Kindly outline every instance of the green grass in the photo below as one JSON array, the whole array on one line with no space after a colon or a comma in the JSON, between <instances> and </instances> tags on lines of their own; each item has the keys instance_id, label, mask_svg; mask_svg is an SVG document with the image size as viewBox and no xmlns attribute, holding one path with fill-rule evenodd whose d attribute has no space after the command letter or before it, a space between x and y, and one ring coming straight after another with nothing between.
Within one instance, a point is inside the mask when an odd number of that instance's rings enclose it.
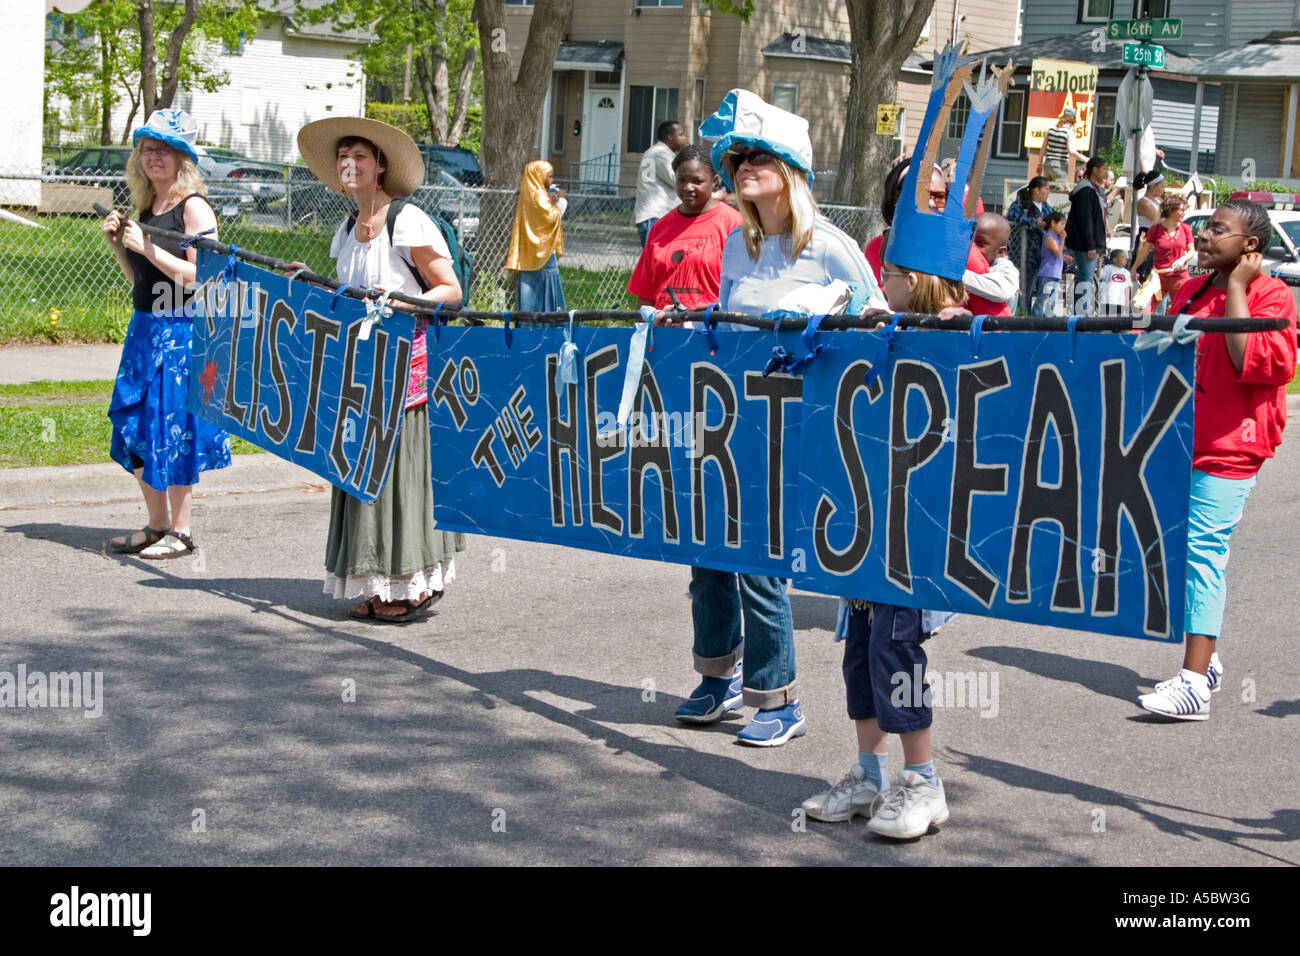
<instances>
[{"instance_id":1,"label":"green grass","mask_svg":"<svg viewBox=\"0 0 1300 956\"><path fill-rule=\"evenodd\" d=\"M0 342L122 342L131 314L130 284L121 274L101 232L98 220L90 217L52 216L41 218L42 230L0 220L0 248L5 250L0 260ZM328 255L331 231L284 230L241 223L223 224L218 228L222 241L289 261L300 260L317 269L328 269L331 263Z\"/></svg>"},{"instance_id":2,"label":"green grass","mask_svg":"<svg viewBox=\"0 0 1300 956\"><path fill-rule=\"evenodd\" d=\"M130 283L122 276L102 236L97 218L64 215L42 217L40 230L0 220L0 343L119 342L124 339L131 312ZM325 275L333 268L328 253L333 229L280 229L239 223L223 223L218 229L221 241L288 261L300 260ZM575 309L634 308L634 299L623 291L631 270L612 268L599 271L560 265L568 306ZM479 273L470 299L475 308L502 311L507 302L503 283L488 273Z\"/></svg>"},{"instance_id":3,"label":"green grass","mask_svg":"<svg viewBox=\"0 0 1300 956\"><path fill-rule=\"evenodd\" d=\"M100 463L111 461L109 454L111 430L107 412L114 382L104 380L83 382L47 381L21 385L0 385L0 468L10 468ZM234 454L256 453L262 450L241 439L231 438L231 449Z\"/></svg>"}]
</instances>

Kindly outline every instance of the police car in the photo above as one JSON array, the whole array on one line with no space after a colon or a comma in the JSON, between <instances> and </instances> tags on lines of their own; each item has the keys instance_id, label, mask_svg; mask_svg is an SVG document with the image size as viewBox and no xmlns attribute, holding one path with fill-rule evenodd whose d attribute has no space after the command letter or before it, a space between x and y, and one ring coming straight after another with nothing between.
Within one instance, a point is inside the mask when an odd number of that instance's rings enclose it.
<instances>
[{"instance_id":1,"label":"police car","mask_svg":"<svg viewBox=\"0 0 1300 956\"><path fill-rule=\"evenodd\" d=\"M1264 266L1268 273L1282 280L1290 287L1298 310L1300 310L1300 194L1286 194L1242 191L1231 194L1231 199L1250 199L1266 207L1274 228L1270 245L1264 252ZM1186 214L1184 221L1196 236L1212 214L1212 210L1200 210ZM1193 265L1189 272L1196 274L1203 272Z\"/></svg>"}]
</instances>

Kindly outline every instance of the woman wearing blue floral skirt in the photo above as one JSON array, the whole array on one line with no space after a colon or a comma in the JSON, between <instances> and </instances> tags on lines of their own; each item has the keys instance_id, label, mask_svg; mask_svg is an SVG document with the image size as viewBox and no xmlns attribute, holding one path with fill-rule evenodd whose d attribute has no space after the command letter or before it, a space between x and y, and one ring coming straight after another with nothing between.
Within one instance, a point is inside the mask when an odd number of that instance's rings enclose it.
<instances>
[{"instance_id":1,"label":"woman wearing blue floral skirt","mask_svg":"<svg viewBox=\"0 0 1300 956\"><path fill-rule=\"evenodd\" d=\"M103 219L102 230L124 275L133 282L133 311L108 413L112 426L111 457L138 478L148 513L148 523L142 530L108 541L109 549L154 560L192 553L195 547L190 528L192 491L201 471L230 465L229 439L225 432L188 411L193 286L196 279L195 251L181 249L178 241L152 237L115 210ZM127 162L126 179L142 223L189 235L216 228L215 215L206 200L206 190L196 165L196 125L191 117L179 109L156 110L133 135L134 150Z\"/></svg>"}]
</instances>

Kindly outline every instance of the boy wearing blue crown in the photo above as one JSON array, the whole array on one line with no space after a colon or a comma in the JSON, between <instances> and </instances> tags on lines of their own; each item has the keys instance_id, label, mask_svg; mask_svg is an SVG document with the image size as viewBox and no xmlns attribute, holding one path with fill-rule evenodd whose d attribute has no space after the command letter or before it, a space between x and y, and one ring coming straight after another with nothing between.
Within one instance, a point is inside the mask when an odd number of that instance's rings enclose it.
<instances>
[{"instance_id":1,"label":"boy wearing blue crown","mask_svg":"<svg viewBox=\"0 0 1300 956\"><path fill-rule=\"evenodd\" d=\"M850 720L854 721L859 753L857 762L836 786L803 802L803 809L812 819L847 822L857 815L869 816L868 831L890 839L916 839L949 820L949 811L943 785L934 768L931 739L932 713L924 643L951 614L856 600L843 603L836 639L845 638L843 669ZM960 306L966 294L962 283L975 224L973 215L991 132L984 129L1011 77L1012 64L971 90L971 66L955 68L950 48L935 61L935 83L919 142L925 145L923 160L911 164L902 188L882 272L890 310L935 313ZM971 172L965 209L949 202L942 211L930 207L928 176L950 105L964 85L970 95L972 110L953 182L960 186ZM888 737L899 735L906 762L897 787L888 787Z\"/></svg>"}]
</instances>

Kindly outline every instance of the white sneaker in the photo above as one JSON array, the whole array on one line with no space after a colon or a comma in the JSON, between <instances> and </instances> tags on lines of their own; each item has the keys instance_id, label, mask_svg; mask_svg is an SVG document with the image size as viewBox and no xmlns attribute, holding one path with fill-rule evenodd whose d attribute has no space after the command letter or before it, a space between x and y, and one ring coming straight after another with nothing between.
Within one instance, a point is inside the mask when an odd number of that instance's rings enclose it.
<instances>
[{"instance_id":1,"label":"white sneaker","mask_svg":"<svg viewBox=\"0 0 1300 956\"><path fill-rule=\"evenodd\" d=\"M878 801L867 827L870 832L893 839L914 839L926 834L931 824L943 825L950 817L941 780L936 776L933 783L914 771L904 771L899 786L887 790Z\"/></svg>"},{"instance_id":2,"label":"white sneaker","mask_svg":"<svg viewBox=\"0 0 1300 956\"><path fill-rule=\"evenodd\" d=\"M1184 669L1173 679L1160 683L1152 693L1139 696L1137 703L1147 711L1176 719L1202 721L1208 718L1210 700L1208 682L1206 678Z\"/></svg>"},{"instance_id":3,"label":"white sneaker","mask_svg":"<svg viewBox=\"0 0 1300 956\"><path fill-rule=\"evenodd\" d=\"M1211 657L1206 677L1210 692L1215 693L1221 690L1224 668L1216 651ZM1154 692L1159 692L1178 683L1180 676L1157 683L1154 688Z\"/></svg>"},{"instance_id":4,"label":"white sneaker","mask_svg":"<svg viewBox=\"0 0 1300 956\"><path fill-rule=\"evenodd\" d=\"M827 792L818 794L804 801L801 806L808 816L823 822L847 822L857 815L871 816L872 805L880 792L874 781L866 780L864 771L860 763L854 763L850 770L840 782Z\"/></svg>"}]
</instances>

